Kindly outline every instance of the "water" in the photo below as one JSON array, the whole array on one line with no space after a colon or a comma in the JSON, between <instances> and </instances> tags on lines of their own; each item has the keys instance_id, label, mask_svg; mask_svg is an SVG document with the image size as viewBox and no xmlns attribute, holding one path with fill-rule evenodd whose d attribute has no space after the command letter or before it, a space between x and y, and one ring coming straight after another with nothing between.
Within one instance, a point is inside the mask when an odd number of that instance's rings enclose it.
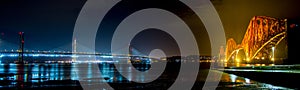
<instances>
[{"instance_id":1,"label":"water","mask_svg":"<svg viewBox=\"0 0 300 90\"><path fill-rule=\"evenodd\" d=\"M146 79L141 76L130 74L134 68L129 68L123 69L119 72L124 72L129 73L129 78L125 78L116 71L114 65L107 63L103 63L98 65L92 64L75 64L77 63L61 64L57 63L49 64L33 63L31 64L26 64L22 65L18 64L0 64L0 89L27 89L56 88L66 88L74 90L82 90L81 84L77 81L80 80L94 82L107 83L115 89L132 89L147 88L166 89L171 86L176 78L176 64L172 65L171 68L166 68L166 71L156 80L152 82L140 84L139 83L135 83L127 79L134 79L141 82ZM247 78L241 77L231 74L223 73L220 82L217 88L221 90L226 89L288 89L288 88L277 86L272 85L255 81ZM204 82L206 78L206 74L208 73L209 69L201 69L199 73L200 74L193 89L200 89ZM141 71L145 71L152 67L150 66L135 66ZM213 69L213 73L222 73L222 72ZM79 71L83 69L81 68L85 68L85 71ZM95 70L102 71L100 72L95 72ZM102 76L98 76L101 72ZM83 74L78 73L83 72Z\"/></svg>"}]
</instances>

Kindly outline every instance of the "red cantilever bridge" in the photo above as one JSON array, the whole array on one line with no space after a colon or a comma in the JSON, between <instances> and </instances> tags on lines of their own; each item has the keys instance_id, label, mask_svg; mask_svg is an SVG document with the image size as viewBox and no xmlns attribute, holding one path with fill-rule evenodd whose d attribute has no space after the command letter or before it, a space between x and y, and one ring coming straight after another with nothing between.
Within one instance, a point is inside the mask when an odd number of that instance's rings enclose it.
<instances>
[{"instance_id":1,"label":"red cantilever bridge","mask_svg":"<svg viewBox=\"0 0 300 90\"><path fill-rule=\"evenodd\" d=\"M287 19L282 19L265 16L256 16L251 19L251 20L248 26L247 30L241 43L237 44L235 40L232 38L228 39L226 47L225 55L225 59L227 60L234 59L238 62L241 62L237 58L239 51L243 50L245 54L246 55L244 55L247 62L256 58L266 58L272 60L274 60L274 50L277 45L286 37L287 37Z\"/></svg>"}]
</instances>

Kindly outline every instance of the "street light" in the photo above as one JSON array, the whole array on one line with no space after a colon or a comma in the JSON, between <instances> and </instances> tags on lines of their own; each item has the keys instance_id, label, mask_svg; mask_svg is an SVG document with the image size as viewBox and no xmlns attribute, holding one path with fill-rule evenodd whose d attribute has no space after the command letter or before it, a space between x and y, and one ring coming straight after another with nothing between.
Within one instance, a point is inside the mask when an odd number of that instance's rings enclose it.
<instances>
[{"instance_id":1,"label":"street light","mask_svg":"<svg viewBox=\"0 0 300 90\"><path fill-rule=\"evenodd\" d=\"M272 50L272 56L271 60L274 61L275 59L275 47L273 45Z\"/></svg>"},{"instance_id":2,"label":"street light","mask_svg":"<svg viewBox=\"0 0 300 90\"><path fill-rule=\"evenodd\" d=\"M238 57L239 50L236 51L235 59L237 63L240 63L240 59Z\"/></svg>"},{"instance_id":3,"label":"street light","mask_svg":"<svg viewBox=\"0 0 300 90\"><path fill-rule=\"evenodd\" d=\"M247 57L246 60L248 62L250 62L250 58Z\"/></svg>"}]
</instances>

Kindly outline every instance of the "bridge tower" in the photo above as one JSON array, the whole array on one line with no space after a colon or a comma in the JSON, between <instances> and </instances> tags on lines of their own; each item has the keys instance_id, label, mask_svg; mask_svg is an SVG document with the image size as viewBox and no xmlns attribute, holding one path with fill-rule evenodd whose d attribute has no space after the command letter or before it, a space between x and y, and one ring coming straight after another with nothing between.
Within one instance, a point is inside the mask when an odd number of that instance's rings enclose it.
<instances>
[{"instance_id":1,"label":"bridge tower","mask_svg":"<svg viewBox=\"0 0 300 90\"><path fill-rule=\"evenodd\" d=\"M19 63L24 63L23 59L24 61L24 32L19 32L20 41L19 50L18 49L19 55Z\"/></svg>"},{"instance_id":2,"label":"bridge tower","mask_svg":"<svg viewBox=\"0 0 300 90\"><path fill-rule=\"evenodd\" d=\"M76 52L77 48L77 43L76 38L75 38L72 45L73 53L76 53L77 51Z\"/></svg>"},{"instance_id":3,"label":"bridge tower","mask_svg":"<svg viewBox=\"0 0 300 90\"><path fill-rule=\"evenodd\" d=\"M75 37L74 40L72 44L72 51L73 55L76 55L77 51L77 42ZM76 62L76 57L73 57L72 60L72 62Z\"/></svg>"}]
</instances>

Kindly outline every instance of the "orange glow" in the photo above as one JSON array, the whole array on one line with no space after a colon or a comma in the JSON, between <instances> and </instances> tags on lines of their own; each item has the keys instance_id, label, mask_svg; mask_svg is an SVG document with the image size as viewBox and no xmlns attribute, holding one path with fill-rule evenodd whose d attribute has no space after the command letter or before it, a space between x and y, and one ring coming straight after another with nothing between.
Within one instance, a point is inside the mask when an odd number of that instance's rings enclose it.
<instances>
[{"instance_id":1,"label":"orange glow","mask_svg":"<svg viewBox=\"0 0 300 90\"><path fill-rule=\"evenodd\" d=\"M240 67L240 63L237 63L236 66L239 67Z\"/></svg>"},{"instance_id":2,"label":"orange glow","mask_svg":"<svg viewBox=\"0 0 300 90\"><path fill-rule=\"evenodd\" d=\"M232 38L228 39L226 46L226 50L225 53L227 61L233 54L237 54L239 50L243 50L245 54L246 61L248 62L253 59L267 59L264 57L266 57L270 56L271 52L260 52L262 51L271 49L267 46L276 46L282 40L286 37L286 30L285 26L287 23L286 19L282 19L264 16L254 16L250 21L248 27L241 44L237 44L236 41ZM272 54L273 52L272 58L274 58L274 48L272 48L273 50Z\"/></svg>"}]
</instances>

